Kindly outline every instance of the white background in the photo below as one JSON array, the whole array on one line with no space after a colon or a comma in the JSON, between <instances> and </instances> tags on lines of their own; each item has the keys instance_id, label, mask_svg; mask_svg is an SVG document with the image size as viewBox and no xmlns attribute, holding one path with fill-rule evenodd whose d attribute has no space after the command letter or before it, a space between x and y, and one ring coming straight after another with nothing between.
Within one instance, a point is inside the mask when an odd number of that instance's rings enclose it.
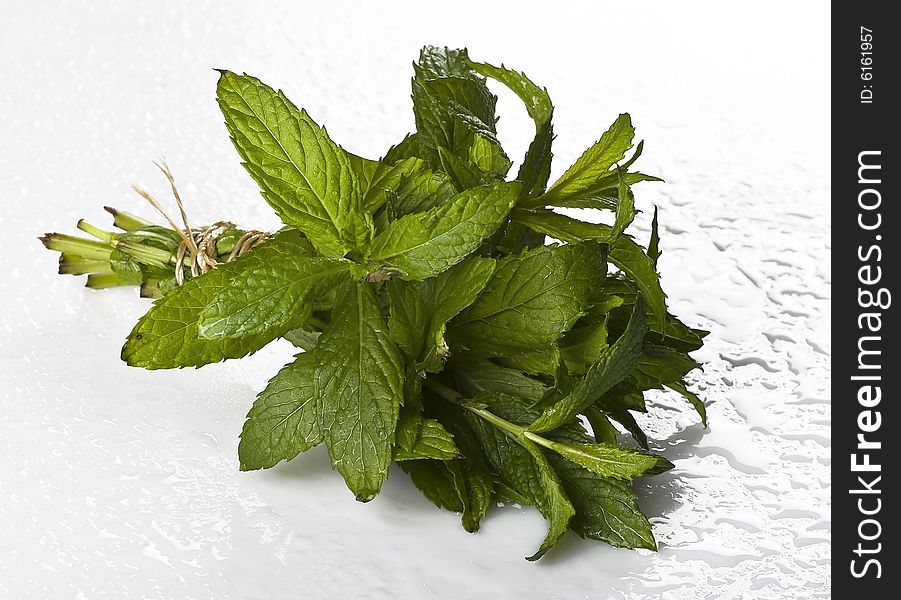
<instances>
[{"instance_id":1,"label":"white background","mask_svg":"<svg viewBox=\"0 0 901 600\"><path fill-rule=\"evenodd\" d=\"M691 3L565 2L388 2L200 2L96 0L91 2L9 2L0 25L0 555L1 598L597 598L814 598L828 596L829 528L828 4L820 2ZM150 161L166 154L196 224L227 218L255 227L275 226L271 213L240 166L214 102L215 66L250 72L286 91L348 149L375 158L413 127L409 96L410 63L424 43L469 47L473 58L516 67L549 89L556 105L555 176L589 146L621 111L629 111L647 144L639 167L668 181L636 187L642 240L653 203L661 209L664 284L673 310L691 324L713 330L694 381L709 404L711 430L704 432L677 399L654 397L656 417L645 421L658 448L678 465L674 471L636 487L661 545L660 553L617 550L570 535L537 565L525 562L543 536L544 522L534 510L509 507L493 511L477 535L463 533L456 516L430 506L397 470L376 501L355 503L320 449L267 473L238 473L236 439L254 395L293 353L286 343L276 343L248 359L179 372L148 372L126 367L117 357L123 338L149 305L131 289L94 292L79 279L55 275L56 259L35 238L46 231L71 231L80 216L105 227L103 204L152 215L128 189L137 181L164 197L165 187ZM498 86L501 137L512 157L522 156L533 127L513 96Z\"/></svg>"}]
</instances>

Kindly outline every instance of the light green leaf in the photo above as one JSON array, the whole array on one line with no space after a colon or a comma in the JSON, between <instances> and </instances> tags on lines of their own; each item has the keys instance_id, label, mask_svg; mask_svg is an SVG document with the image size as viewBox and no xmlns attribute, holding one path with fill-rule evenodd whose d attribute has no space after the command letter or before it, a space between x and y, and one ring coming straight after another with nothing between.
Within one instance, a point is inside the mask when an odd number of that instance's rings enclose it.
<instances>
[{"instance_id":1,"label":"light green leaf","mask_svg":"<svg viewBox=\"0 0 901 600\"><path fill-rule=\"evenodd\" d=\"M635 206L634 197L625 180L621 169L617 169L618 181L618 197L614 224L612 230L608 239L612 242L621 236L626 228L632 223L635 217Z\"/></svg>"},{"instance_id":2,"label":"light green leaf","mask_svg":"<svg viewBox=\"0 0 901 600\"><path fill-rule=\"evenodd\" d=\"M388 473L399 412L404 393L403 364L400 353L387 334L387 327L377 301L373 285L345 283L339 293L331 322L320 337L316 350L316 398L320 427L334 467L344 478L348 486L361 501L371 500L378 492Z\"/></svg>"},{"instance_id":3,"label":"light green leaf","mask_svg":"<svg viewBox=\"0 0 901 600\"><path fill-rule=\"evenodd\" d=\"M641 343L647 330L643 307L640 301L635 305L629 324L623 334L601 356L575 384L572 391L554 404L546 408L540 417L528 427L531 432L549 431L558 427L574 417L615 385L627 377L634 366L641 351Z\"/></svg>"},{"instance_id":4,"label":"light green leaf","mask_svg":"<svg viewBox=\"0 0 901 600\"><path fill-rule=\"evenodd\" d=\"M601 410L593 405L584 410L584 414L590 425L596 441L600 443L617 444L618 436L618 432L615 427L611 424L606 414Z\"/></svg>"},{"instance_id":5,"label":"light green leaf","mask_svg":"<svg viewBox=\"0 0 901 600\"><path fill-rule=\"evenodd\" d=\"M457 156L451 151L439 146L437 150L440 168L446 173L456 189L461 192L473 188L492 183L496 179L489 173L484 171L468 156Z\"/></svg>"},{"instance_id":6,"label":"light green leaf","mask_svg":"<svg viewBox=\"0 0 901 600\"><path fill-rule=\"evenodd\" d=\"M502 259L484 291L473 304L453 321L449 334L453 343L485 356L507 356L511 353L546 350L562 336L588 308L590 298L603 282L606 271L603 248L593 243L576 245L544 247Z\"/></svg>"},{"instance_id":7,"label":"light green leaf","mask_svg":"<svg viewBox=\"0 0 901 600\"><path fill-rule=\"evenodd\" d=\"M264 197L285 223L302 231L322 255L341 256L363 244L371 233L371 221L367 221L361 209L362 199L361 186L353 165L360 164L330 139L326 131L314 122L304 110L299 110L281 92L277 92L254 77L223 71L217 87L217 97L235 146L244 161L244 166L260 186Z\"/></svg>"},{"instance_id":8,"label":"light green leaf","mask_svg":"<svg viewBox=\"0 0 901 600\"><path fill-rule=\"evenodd\" d=\"M610 168L625 157L625 153L631 148L634 135L634 130L629 114L621 114L613 124L594 145L585 151L582 155L551 187L545 195L546 199L555 199L582 194L586 191L597 186L598 180L607 175Z\"/></svg>"},{"instance_id":9,"label":"light green leaf","mask_svg":"<svg viewBox=\"0 0 901 600\"><path fill-rule=\"evenodd\" d=\"M506 175L512 163L507 157L498 143L490 141L480 135L475 135L472 143L469 148L468 160L473 164L481 171L492 175L499 179L503 179Z\"/></svg>"},{"instance_id":10,"label":"light green leaf","mask_svg":"<svg viewBox=\"0 0 901 600\"><path fill-rule=\"evenodd\" d=\"M352 263L343 259L310 256L304 253L301 241L305 241L297 231L285 230L280 232L270 241L249 252L227 287L215 296L215 300L200 311L198 329L200 337L212 339L266 335L275 338L303 325L312 312L312 300L327 293L348 275Z\"/></svg>"},{"instance_id":11,"label":"light green leaf","mask_svg":"<svg viewBox=\"0 0 901 600\"><path fill-rule=\"evenodd\" d=\"M308 450L322 441L315 407L314 392L314 374L315 362L312 354L302 353L297 356L294 362L288 364L273 378L258 396L248 415L241 434L238 452L241 470L252 470L272 467L282 460L289 461L300 453Z\"/></svg>"},{"instance_id":12,"label":"light green leaf","mask_svg":"<svg viewBox=\"0 0 901 600\"><path fill-rule=\"evenodd\" d=\"M628 167L640 156L643 148L643 142L640 142L631 158L615 170L611 170L597 179L594 184L577 193L560 197L553 194L539 197L528 203L528 207L547 206L554 206L570 208L589 208L605 210L616 210L619 198L619 183L620 175L627 186L646 181L664 181L657 177L648 175L638 172L627 172Z\"/></svg>"},{"instance_id":13,"label":"light green leaf","mask_svg":"<svg viewBox=\"0 0 901 600\"><path fill-rule=\"evenodd\" d=\"M503 221L515 202L520 188L519 183L498 183L461 192L442 205L425 212L406 216L390 224L387 229L372 242L366 258L374 266L387 265L400 271L406 279L419 280L434 276L460 261L477 248L482 241L493 233Z\"/></svg>"},{"instance_id":14,"label":"light green leaf","mask_svg":"<svg viewBox=\"0 0 901 600\"><path fill-rule=\"evenodd\" d=\"M350 152L346 152L351 168L359 182L361 191L364 195L369 188L377 169L383 164L379 161L364 158Z\"/></svg>"},{"instance_id":15,"label":"light green leaf","mask_svg":"<svg viewBox=\"0 0 901 600\"><path fill-rule=\"evenodd\" d=\"M508 356L504 357L496 357L497 362L504 366L534 375L546 375L553 376L559 369L561 362L561 355L560 350L557 345L550 345L541 350L538 350L512 353Z\"/></svg>"},{"instance_id":16,"label":"light green leaf","mask_svg":"<svg viewBox=\"0 0 901 600\"><path fill-rule=\"evenodd\" d=\"M283 337L295 346L308 352L314 349L322 332L316 331L310 331L303 328L297 328L285 333Z\"/></svg>"}]
</instances>

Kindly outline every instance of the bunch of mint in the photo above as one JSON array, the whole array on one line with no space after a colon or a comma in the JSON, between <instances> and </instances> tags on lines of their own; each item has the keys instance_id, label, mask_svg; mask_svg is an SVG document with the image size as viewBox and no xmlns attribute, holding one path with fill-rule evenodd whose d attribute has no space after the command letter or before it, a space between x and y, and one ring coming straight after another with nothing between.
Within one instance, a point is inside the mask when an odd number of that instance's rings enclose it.
<instances>
[{"instance_id":1,"label":"bunch of mint","mask_svg":"<svg viewBox=\"0 0 901 600\"><path fill-rule=\"evenodd\" d=\"M346 152L302 109L254 77L222 70L216 93L234 146L285 227L231 261L246 233L227 226L209 253L218 266L200 274L176 258L182 233L112 210L121 234L79 223L96 241L50 233L43 242L61 253L61 273L89 274L92 287L141 284L143 294L160 298L134 328L121 353L124 362L149 369L194 367L251 354L280 337L304 350L271 379L250 410L239 441L241 470L268 468L324 443L335 467L360 502L376 497L395 461L430 502L461 515L464 529L475 532L490 506L497 501L534 505L548 520L547 536L530 559L540 558L567 530L617 546L656 548L650 524L640 510L629 480L668 471L673 465L653 452L632 413L648 411L644 391L667 388L685 397L705 422L704 404L687 388L684 376L699 365L687 354L700 348L705 332L690 328L668 312L655 264L659 255L656 210L647 250L626 233L636 213L631 184L659 179L629 169L643 150L640 142L628 159L635 131L625 113L550 187L553 106L546 91L518 72L471 61L465 49L423 48L411 85L416 129L375 162ZM511 162L496 136L495 98L485 78L497 79L523 100L536 132L516 176L507 181ZM610 215L611 225L586 222L552 211L553 207L593 209Z\"/></svg>"}]
</instances>

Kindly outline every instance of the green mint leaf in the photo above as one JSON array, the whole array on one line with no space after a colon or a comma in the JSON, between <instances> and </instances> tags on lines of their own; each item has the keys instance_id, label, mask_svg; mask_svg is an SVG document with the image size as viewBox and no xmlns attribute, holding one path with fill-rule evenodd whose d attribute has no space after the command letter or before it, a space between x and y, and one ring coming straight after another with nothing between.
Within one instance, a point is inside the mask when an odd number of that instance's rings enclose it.
<instances>
[{"instance_id":1,"label":"green mint leaf","mask_svg":"<svg viewBox=\"0 0 901 600\"><path fill-rule=\"evenodd\" d=\"M627 399L623 395L607 394L594 403L595 405L611 418L623 426L641 447L647 450L649 447L647 436L638 424L629 410L626 406L627 402L622 401Z\"/></svg>"},{"instance_id":2,"label":"green mint leaf","mask_svg":"<svg viewBox=\"0 0 901 600\"><path fill-rule=\"evenodd\" d=\"M617 119L595 144L585 151L582 155L551 187L545 195L546 198L560 198L582 194L586 191L597 186L598 180L607 175L610 168L623 159L626 153L632 146L632 141L634 137L634 130L629 114L621 114Z\"/></svg>"},{"instance_id":3,"label":"green mint leaf","mask_svg":"<svg viewBox=\"0 0 901 600\"><path fill-rule=\"evenodd\" d=\"M439 372L449 351L444 337L447 322L472 303L488 282L495 267L495 259L472 256L435 277L419 282L392 280L387 286L391 309L389 320L389 334L404 354L407 361L419 365L423 371Z\"/></svg>"},{"instance_id":4,"label":"green mint leaf","mask_svg":"<svg viewBox=\"0 0 901 600\"><path fill-rule=\"evenodd\" d=\"M416 488L420 490L427 499L440 508L455 512L464 512L466 498L462 480L462 474L453 470L444 461L430 460L414 460L399 463L401 468L408 474Z\"/></svg>"},{"instance_id":5,"label":"green mint leaf","mask_svg":"<svg viewBox=\"0 0 901 600\"><path fill-rule=\"evenodd\" d=\"M298 231L286 230L277 234L271 241L249 253L224 290L216 295L215 300L200 311L198 328L199 336L209 339L266 335L274 339L304 324L312 310L312 300L327 293L348 275L351 265L348 260L306 255L302 250L304 239Z\"/></svg>"},{"instance_id":6,"label":"green mint leaf","mask_svg":"<svg viewBox=\"0 0 901 600\"><path fill-rule=\"evenodd\" d=\"M474 162L468 157L457 156L447 149L439 147L437 151L440 167L448 176L457 191L462 191L491 183L495 180L490 174L485 172Z\"/></svg>"},{"instance_id":7,"label":"green mint leaf","mask_svg":"<svg viewBox=\"0 0 901 600\"><path fill-rule=\"evenodd\" d=\"M362 197L360 182L354 169L354 160L330 139L326 131L314 122L304 110L297 109L281 92L277 92L254 77L223 71L217 87L217 97L230 134L247 170L260 186L264 197L286 224L302 231L322 255L341 256L363 244L371 232L371 222L367 223L361 210Z\"/></svg>"},{"instance_id":8,"label":"green mint leaf","mask_svg":"<svg viewBox=\"0 0 901 600\"><path fill-rule=\"evenodd\" d=\"M618 431L610 422L607 416L603 411L593 405L584 410L584 414L590 425L596 442L600 443L617 444L618 436Z\"/></svg>"},{"instance_id":9,"label":"green mint leaf","mask_svg":"<svg viewBox=\"0 0 901 600\"><path fill-rule=\"evenodd\" d=\"M653 319L651 327L659 327L664 321L666 312L665 295L660 285L659 276L652 261L641 247L629 237L621 236L612 245L609 252L608 260L627 275L632 282L638 287L651 312Z\"/></svg>"},{"instance_id":10,"label":"green mint leaf","mask_svg":"<svg viewBox=\"0 0 901 600\"><path fill-rule=\"evenodd\" d=\"M564 443L548 440L527 430L524 434L528 439L553 451L573 462L600 476L628 480L643 474L658 465L657 457L634 450L607 444L573 443Z\"/></svg>"},{"instance_id":11,"label":"green mint leaf","mask_svg":"<svg viewBox=\"0 0 901 600\"><path fill-rule=\"evenodd\" d=\"M595 244L587 244L545 247L501 259L485 290L473 304L452 322L451 338L454 343L486 356L508 356L514 353L546 349L558 340L588 308L589 299L603 282L606 271L603 248Z\"/></svg>"},{"instance_id":12,"label":"green mint leaf","mask_svg":"<svg viewBox=\"0 0 901 600\"><path fill-rule=\"evenodd\" d=\"M491 505L495 487L495 478L483 454L477 437L458 407L443 402L433 407L433 414L449 429L463 457L446 463L459 475L458 479L463 485L464 507L461 522L464 529L469 532L477 531L483 518Z\"/></svg>"},{"instance_id":13,"label":"green mint leaf","mask_svg":"<svg viewBox=\"0 0 901 600\"><path fill-rule=\"evenodd\" d=\"M453 361L452 368L456 383L467 396L475 396L485 391L509 395L525 399L533 403L541 399L548 392L548 387L538 379L529 376L517 370L501 366L487 360L482 359L478 360L464 358Z\"/></svg>"},{"instance_id":14,"label":"green mint leaf","mask_svg":"<svg viewBox=\"0 0 901 600\"><path fill-rule=\"evenodd\" d=\"M618 184L618 196L615 217L615 221L609 239L611 242L619 238L627 227L632 223L635 217L635 206L634 197L629 187L624 178L622 169L617 168Z\"/></svg>"},{"instance_id":15,"label":"green mint leaf","mask_svg":"<svg viewBox=\"0 0 901 600\"><path fill-rule=\"evenodd\" d=\"M398 417L404 391L402 359L400 353L387 334L387 327L378 304L374 287L369 284L348 283L342 284L332 316L332 320L319 339L315 353L317 357L315 388L320 427L334 467L341 475L358 500L367 501L375 497L388 474Z\"/></svg>"},{"instance_id":16,"label":"green mint leaf","mask_svg":"<svg viewBox=\"0 0 901 600\"><path fill-rule=\"evenodd\" d=\"M564 491L558 477L539 447L529 440L521 436L515 439L505 432L475 416L468 414L468 419L478 438L485 456L506 484L525 497L541 512L548 522L548 531L544 540L539 548L528 560L536 560L555 544L566 530L575 512Z\"/></svg>"},{"instance_id":17,"label":"green mint leaf","mask_svg":"<svg viewBox=\"0 0 901 600\"><path fill-rule=\"evenodd\" d=\"M652 332L647 339L659 345L664 346L685 352L692 352L700 349L703 345L703 339L700 333L707 333L690 328L683 323L676 317L669 313L665 315L662 332L660 326L652 327Z\"/></svg>"},{"instance_id":18,"label":"green mint leaf","mask_svg":"<svg viewBox=\"0 0 901 600\"><path fill-rule=\"evenodd\" d=\"M360 185L361 192L364 196L369 189L376 172L382 164L381 162L364 158L349 152L346 152L350 165Z\"/></svg>"},{"instance_id":19,"label":"green mint leaf","mask_svg":"<svg viewBox=\"0 0 901 600\"><path fill-rule=\"evenodd\" d=\"M282 337L295 346L308 352L313 350L318 342L321 332L315 331L310 331L303 328L297 328L285 333Z\"/></svg>"},{"instance_id":20,"label":"green mint leaf","mask_svg":"<svg viewBox=\"0 0 901 600\"><path fill-rule=\"evenodd\" d=\"M616 210L619 197L618 184L621 178L628 185L646 181L664 181L660 178L637 172L628 172L628 168L634 163L641 154L643 149L643 142L640 142L630 159L617 167L615 171L611 170L598 177L593 184L577 192L573 192L564 196L553 194L538 197L528 203L528 207L545 206L556 206L570 208L591 208L605 210Z\"/></svg>"},{"instance_id":21,"label":"green mint leaf","mask_svg":"<svg viewBox=\"0 0 901 600\"><path fill-rule=\"evenodd\" d=\"M418 63L414 63L414 67L417 77L425 79L431 79L445 77L452 77L475 78L471 68L467 50L426 45L421 49Z\"/></svg>"},{"instance_id":22,"label":"green mint leaf","mask_svg":"<svg viewBox=\"0 0 901 600\"><path fill-rule=\"evenodd\" d=\"M548 375L552 376L557 372L561 362L561 356L560 349L555 345L550 345L543 349L539 350L520 352L515 352L505 357L497 357L498 363L506 367L519 370L526 373L534 375Z\"/></svg>"},{"instance_id":23,"label":"green mint leaf","mask_svg":"<svg viewBox=\"0 0 901 600\"><path fill-rule=\"evenodd\" d=\"M372 175L371 179L365 187L363 205L364 210L369 213L374 213L386 204L386 192L390 190L394 192L399 188L403 179L414 177L428 171L423 160L416 158L405 158L394 164L390 164L384 161L378 164Z\"/></svg>"},{"instance_id":24,"label":"green mint leaf","mask_svg":"<svg viewBox=\"0 0 901 600\"><path fill-rule=\"evenodd\" d=\"M597 362L591 365L584 376L578 380L570 393L554 404L545 409L541 416L528 427L531 432L549 431L558 427L592 404L592 402L628 376L640 354L642 340L647 330L642 302L635 303L631 319L625 331L616 342L605 351Z\"/></svg>"},{"instance_id":25,"label":"green mint leaf","mask_svg":"<svg viewBox=\"0 0 901 600\"><path fill-rule=\"evenodd\" d=\"M569 331L560 342L560 352L569 372L576 374L584 374L590 365L598 361L604 350L608 347L606 319L602 319L599 323L587 325L575 328Z\"/></svg>"},{"instance_id":26,"label":"green mint leaf","mask_svg":"<svg viewBox=\"0 0 901 600\"><path fill-rule=\"evenodd\" d=\"M559 475L565 492L575 508L575 514L569 525L581 537L603 541L615 547L657 549L649 521L639 508L635 494L625 482L599 476L560 456L549 455L548 459Z\"/></svg>"},{"instance_id":27,"label":"green mint leaf","mask_svg":"<svg viewBox=\"0 0 901 600\"><path fill-rule=\"evenodd\" d=\"M486 63L470 62L471 67L480 74L494 79L504 84L522 100L529 115L535 123L536 133L531 143L516 178L524 183L523 195L543 192L548 180L552 158L551 147L553 136L552 118L553 106L546 89L538 87L524 73L511 70L504 67L496 67Z\"/></svg>"},{"instance_id":28,"label":"green mint leaf","mask_svg":"<svg viewBox=\"0 0 901 600\"><path fill-rule=\"evenodd\" d=\"M608 242L613 236L613 228L608 225L583 221L545 209L527 209L517 208L511 214L514 223L525 225L535 231L565 242L573 244L592 240L602 242Z\"/></svg>"},{"instance_id":29,"label":"green mint leaf","mask_svg":"<svg viewBox=\"0 0 901 600\"><path fill-rule=\"evenodd\" d=\"M658 216L658 208L655 204L651 227L651 235L648 245L647 254L656 269L658 260L661 254L659 247Z\"/></svg>"},{"instance_id":30,"label":"green mint leaf","mask_svg":"<svg viewBox=\"0 0 901 600\"><path fill-rule=\"evenodd\" d=\"M700 367L698 363L685 353L668 348L645 343L641 356L637 359L633 377L642 389L662 388L663 384L678 383L690 371Z\"/></svg>"},{"instance_id":31,"label":"green mint leaf","mask_svg":"<svg viewBox=\"0 0 901 600\"><path fill-rule=\"evenodd\" d=\"M656 549L656 543L653 537L650 524L638 506L637 500L628 483L599 475L560 454L550 453L547 458L560 477L565 491L576 509L576 514L570 522L570 528L583 537L604 541L618 547ZM588 442L588 436L577 427L566 426L548 434L558 443L579 445ZM645 476L671 469L673 464L664 458L647 454L647 458L655 458L656 464L644 472Z\"/></svg>"},{"instance_id":32,"label":"green mint leaf","mask_svg":"<svg viewBox=\"0 0 901 600\"><path fill-rule=\"evenodd\" d=\"M458 156L466 156L475 136L479 135L491 142L499 145L496 135L494 112L497 99L488 90L483 81L459 77L444 77L436 79L414 78L412 96L419 147L432 168L439 167L437 149L444 148Z\"/></svg>"},{"instance_id":33,"label":"green mint leaf","mask_svg":"<svg viewBox=\"0 0 901 600\"><path fill-rule=\"evenodd\" d=\"M200 336L200 315L204 309L215 304L220 296L229 292L232 279L240 273L246 264L253 264L252 256L289 233L280 232L276 236L238 258L233 262L220 265L203 275L187 280L183 286L177 286L155 302L153 306L138 322L130 334L122 350L122 358L127 364L148 369L162 369L198 366L244 356L260 349L279 335L275 330L238 337L207 339Z\"/></svg>"},{"instance_id":34,"label":"green mint leaf","mask_svg":"<svg viewBox=\"0 0 901 600\"><path fill-rule=\"evenodd\" d=\"M505 177L512 163L503 151L501 147L498 143L490 141L480 135L475 135L469 150L468 158L480 171L491 174L500 179Z\"/></svg>"},{"instance_id":35,"label":"green mint leaf","mask_svg":"<svg viewBox=\"0 0 901 600\"><path fill-rule=\"evenodd\" d=\"M374 239L368 250L367 259L371 265L387 265L401 272L403 278L419 280L434 276L460 261L477 248L482 241L493 233L506 217L516 200L521 185L517 183L498 183L461 192L442 205L425 212L409 215L391 223L385 231Z\"/></svg>"},{"instance_id":36,"label":"green mint leaf","mask_svg":"<svg viewBox=\"0 0 901 600\"><path fill-rule=\"evenodd\" d=\"M701 418L703 427L707 429L707 422L706 407L701 399L687 388L683 380L680 382L671 382L664 385L669 388L675 391L685 397L693 407Z\"/></svg>"},{"instance_id":37,"label":"green mint leaf","mask_svg":"<svg viewBox=\"0 0 901 600\"><path fill-rule=\"evenodd\" d=\"M393 208L396 214L400 217L413 213L426 211L441 205L457 193L455 186L447 174L440 171L423 170L409 176L402 176L396 189Z\"/></svg>"},{"instance_id":38,"label":"green mint leaf","mask_svg":"<svg viewBox=\"0 0 901 600\"><path fill-rule=\"evenodd\" d=\"M272 467L282 460L289 461L299 454L308 450L322 441L314 397L314 373L315 361L312 354L302 353L297 356L295 360L284 367L258 396L248 415L241 434L238 452L241 470L252 470Z\"/></svg>"},{"instance_id":39,"label":"green mint leaf","mask_svg":"<svg viewBox=\"0 0 901 600\"><path fill-rule=\"evenodd\" d=\"M455 458L460 454L453 437L440 422L433 419L419 419L418 430L415 440L409 449L395 447L394 454L394 460L399 461L425 459L450 460Z\"/></svg>"}]
</instances>

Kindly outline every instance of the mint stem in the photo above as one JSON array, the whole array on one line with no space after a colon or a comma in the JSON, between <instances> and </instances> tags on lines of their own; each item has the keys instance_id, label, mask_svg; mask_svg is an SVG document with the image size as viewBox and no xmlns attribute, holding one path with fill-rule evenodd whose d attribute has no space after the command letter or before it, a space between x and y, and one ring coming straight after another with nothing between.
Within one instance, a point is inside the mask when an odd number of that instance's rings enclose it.
<instances>
[{"instance_id":1,"label":"mint stem","mask_svg":"<svg viewBox=\"0 0 901 600\"><path fill-rule=\"evenodd\" d=\"M458 392L433 379L427 378L424 382L424 386L429 388L444 399L456 404L473 413L518 438L525 433L526 428L514 424L504 419L485 409L478 407Z\"/></svg>"},{"instance_id":2,"label":"mint stem","mask_svg":"<svg viewBox=\"0 0 901 600\"><path fill-rule=\"evenodd\" d=\"M77 224L77 228L95 237L105 243L108 244L112 243L118 236L93 225L83 219L80 219Z\"/></svg>"},{"instance_id":3,"label":"mint stem","mask_svg":"<svg viewBox=\"0 0 901 600\"><path fill-rule=\"evenodd\" d=\"M132 231L153 225L153 223L131 214L124 211L120 211L111 207L105 206L104 209L114 217L114 226L127 231Z\"/></svg>"}]
</instances>

